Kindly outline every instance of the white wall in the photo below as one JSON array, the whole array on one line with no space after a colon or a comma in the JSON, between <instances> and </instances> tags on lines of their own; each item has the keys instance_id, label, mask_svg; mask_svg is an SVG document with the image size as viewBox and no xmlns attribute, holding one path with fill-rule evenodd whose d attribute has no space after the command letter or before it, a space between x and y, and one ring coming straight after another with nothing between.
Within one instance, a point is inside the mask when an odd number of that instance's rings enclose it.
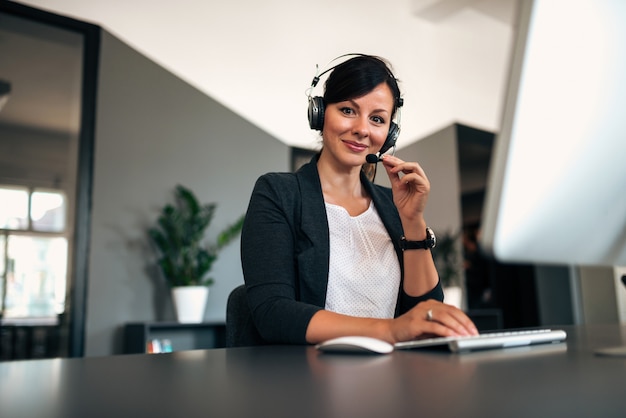
<instances>
[{"instance_id":1,"label":"white wall","mask_svg":"<svg viewBox=\"0 0 626 418\"><path fill-rule=\"evenodd\" d=\"M344 53L359 52L380 55L392 61L406 99L403 114L404 144L412 143L456 121L494 131L499 129L501 101L508 70L515 0L472 0L440 2L451 8L450 13L435 18L423 12L431 2L403 0L393 0L382 3L375 0L319 0L315 1L291 0L260 1L256 0L219 1L181 0L174 2L156 2L152 0L136 0L124 2L101 0L22 0L23 3L100 25L164 67L287 144L308 148L315 143L299 106L306 103L305 92L315 74L315 63L324 69L332 59ZM277 119L268 101L283 103L282 117ZM321 94L321 82L315 93Z\"/></svg>"}]
</instances>

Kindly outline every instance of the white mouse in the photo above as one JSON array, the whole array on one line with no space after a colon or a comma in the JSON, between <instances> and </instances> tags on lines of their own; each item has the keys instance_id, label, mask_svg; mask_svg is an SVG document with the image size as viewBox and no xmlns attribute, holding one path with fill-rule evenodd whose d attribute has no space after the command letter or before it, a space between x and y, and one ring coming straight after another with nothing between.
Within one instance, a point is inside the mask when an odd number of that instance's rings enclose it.
<instances>
[{"instance_id":1,"label":"white mouse","mask_svg":"<svg viewBox=\"0 0 626 418\"><path fill-rule=\"evenodd\" d=\"M391 353L394 349L393 345L383 340L371 337L359 336L343 336L325 341L316 345L317 349L324 352L360 353L369 353L386 354Z\"/></svg>"}]
</instances>

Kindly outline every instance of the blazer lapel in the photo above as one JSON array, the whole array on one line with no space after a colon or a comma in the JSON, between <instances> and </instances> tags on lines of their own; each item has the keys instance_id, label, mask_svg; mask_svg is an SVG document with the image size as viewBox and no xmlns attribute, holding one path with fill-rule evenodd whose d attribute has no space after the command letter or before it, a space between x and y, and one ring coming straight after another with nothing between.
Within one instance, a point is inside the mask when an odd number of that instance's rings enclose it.
<instances>
[{"instance_id":1,"label":"blazer lapel","mask_svg":"<svg viewBox=\"0 0 626 418\"><path fill-rule=\"evenodd\" d=\"M316 305L324 307L325 303L329 266L329 230L323 196L316 163L319 156L314 156L310 162L302 167L295 175L298 181L300 196L300 220L297 241L297 256L300 279L300 289L302 300L307 300Z\"/></svg>"},{"instance_id":2,"label":"blazer lapel","mask_svg":"<svg viewBox=\"0 0 626 418\"><path fill-rule=\"evenodd\" d=\"M396 208L393 199L390 189L375 185L368 180L362 172L361 175L361 181L367 191L372 198L377 211L392 240L394 247L400 255L401 251L399 247L399 240L403 233L402 225Z\"/></svg>"}]
</instances>

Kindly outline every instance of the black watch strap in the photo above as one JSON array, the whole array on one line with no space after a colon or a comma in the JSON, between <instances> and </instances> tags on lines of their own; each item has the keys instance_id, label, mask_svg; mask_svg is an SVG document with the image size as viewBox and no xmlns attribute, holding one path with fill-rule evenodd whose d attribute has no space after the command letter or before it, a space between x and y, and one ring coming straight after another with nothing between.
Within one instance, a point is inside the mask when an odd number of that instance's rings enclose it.
<instances>
[{"instance_id":1,"label":"black watch strap","mask_svg":"<svg viewBox=\"0 0 626 418\"><path fill-rule=\"evenodd\" d=\"M432 229L426 227L426 239L419 241L411 241L407 240L405 236L402 236L400 242L400 247L403 251L407 250L420 249L430 249L435 247L436 243L436 239Z\"/></svg>"}]
</instances>

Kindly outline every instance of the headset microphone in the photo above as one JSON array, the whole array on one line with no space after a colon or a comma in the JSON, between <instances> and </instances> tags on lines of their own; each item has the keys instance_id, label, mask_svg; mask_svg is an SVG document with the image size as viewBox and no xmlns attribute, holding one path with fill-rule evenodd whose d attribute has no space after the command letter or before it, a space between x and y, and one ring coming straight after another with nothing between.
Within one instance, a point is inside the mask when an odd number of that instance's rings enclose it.
<instances>
[{"instance_id":1,"label":"headset microphone","mask_svg":"<svg viewBox=\"0 0 626 418\"><path fill-rule=\"evenodd\" d=\"M395 155L396 147L396 142L398 137L400 133L400 121L401 107L403 104L403 100L404 99L400 98L397 112L397 116L398 124L391 122L389 131L385 142L377 154L366 154L366 162L372 164L382 161L381 157L390 149L392 148L392 155Z\"/></svg>"},{"instance_id":2,"label":"headset microphone","mask_svg":"<svg viewBox=\"0 0 626 418\"><path fill-rule=\"evenodd\" d=\"M378 155L374 154L367 154L366 157L366 162L372 164L377 163L381 161L381 159Z\"/></svg>"}]
</instances>

